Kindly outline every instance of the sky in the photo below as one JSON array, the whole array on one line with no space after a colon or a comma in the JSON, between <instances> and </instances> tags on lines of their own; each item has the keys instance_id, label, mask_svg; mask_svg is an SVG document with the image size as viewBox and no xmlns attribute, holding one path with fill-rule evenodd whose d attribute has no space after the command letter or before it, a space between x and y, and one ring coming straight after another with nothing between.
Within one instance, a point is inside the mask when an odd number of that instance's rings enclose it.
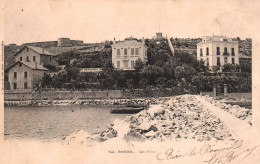
<instances>
[{"instance_id":1,"label":"sky","mask_svg":"<svg viewBox=\"0 0 260 164\"><path fill-rule=\"evenodd\" d=\"M260 22L256 20L260 16L259 7L259 2L254 0L249 1L241 0L231 0L227 1L221 0L216 1L210 0L195 0L191 1L177 0L119 0L61 0L7 0L5 5L4 32L4 40L5 44L15 43L20 44L29 42L46 41L54 41L61 37L68 37L75 40L82 40L86 43L100 42L106 40L120 40L132 36L138 38L152 38L158 31L162 32L164 36L173 37L180 37L191 38L200 37L208 35L224 35L230 37L236 37L238 36L242 38L253 37L257 26Z\"/></svg>"}]
</instances>

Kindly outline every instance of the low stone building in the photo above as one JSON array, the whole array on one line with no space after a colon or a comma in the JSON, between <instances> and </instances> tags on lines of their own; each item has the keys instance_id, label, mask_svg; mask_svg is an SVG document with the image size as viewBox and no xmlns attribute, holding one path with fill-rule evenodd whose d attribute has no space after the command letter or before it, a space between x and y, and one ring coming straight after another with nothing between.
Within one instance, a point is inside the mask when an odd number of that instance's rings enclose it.
<instances>
[{"instance_id":1,"label":"low stone building","mask_svg":"<svg viewBox=\"0 0 260 164\"><path fill-rule=\"evenodd\" d=\"M42 80L44 76L44 73L48 71L49 70L36 62L24 62L18 61L15 63L7 69L8 73L8 81L9 85L7 85L11 88L7 88L7 90L26 91L32 91Z\"/></svg>"}]
</instances>

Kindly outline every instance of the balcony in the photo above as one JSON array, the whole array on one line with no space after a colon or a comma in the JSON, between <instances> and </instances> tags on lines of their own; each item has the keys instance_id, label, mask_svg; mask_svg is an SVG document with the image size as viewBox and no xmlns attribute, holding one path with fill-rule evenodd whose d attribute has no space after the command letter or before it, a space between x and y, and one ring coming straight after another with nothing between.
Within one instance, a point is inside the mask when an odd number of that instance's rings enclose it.
<instances>
[{"instance_id":1,"label":"balcony","mask_svg":"<svg viewBox=\"0 0 260 164\"><path fill-rule=\"evenodd\" d=\"M229 56L231 55L227 52L223 52L223 56Z\"/></svg>"}]
</instances>

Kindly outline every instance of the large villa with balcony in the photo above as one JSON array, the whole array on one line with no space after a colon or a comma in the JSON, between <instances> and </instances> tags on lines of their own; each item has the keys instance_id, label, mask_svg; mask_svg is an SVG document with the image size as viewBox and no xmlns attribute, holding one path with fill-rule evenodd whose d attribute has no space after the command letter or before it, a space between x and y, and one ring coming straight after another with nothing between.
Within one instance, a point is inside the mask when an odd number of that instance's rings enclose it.
<instances>
[{"instance_id":1,"label":"large villa with balcony","mask_svg":"<svg viewBox=\"0 0 260 164\"><path fill-rule=\"evenodd\" d=\"M221 66L225 64L239 64L238 43L238 41L234 41L230 38L223 36L205 36L202 38L202 42L198 43L197 46L197 60L203 60L207 66L208 66L211 71L215 71Z\"/></svg>"},{"instance_id":2,"label":"large villa with balcony","mask_svg":"<svg viewBox=\"0 0 260 164\"><path fill-rule=\"evenodd\" d=\"M135 39L127 39L129 40L120 41L118 42L114 41L112 47L112 62L114 66L116 69L129 70L134 70L134 66L136 61L139 59L140 59L146 63L147 61L147 48L145 45L144 40L141 42L139 42Z\"/></svg>"}]
</instances>

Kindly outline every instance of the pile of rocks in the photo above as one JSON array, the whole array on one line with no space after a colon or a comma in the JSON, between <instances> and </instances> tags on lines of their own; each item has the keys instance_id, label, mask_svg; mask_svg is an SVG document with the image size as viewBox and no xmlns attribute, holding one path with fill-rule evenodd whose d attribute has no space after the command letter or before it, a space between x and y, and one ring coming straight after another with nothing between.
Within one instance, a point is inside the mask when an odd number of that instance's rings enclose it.
<instances>
[{"instance_id":1,"label":"pile of rocks","mask_svg":"<svg viewBox=\"0 0 260 164\"><path fill-rule=\"evenodd\" d=\"M224 103L228 100L224 99L220 100L222 101L216 100L212 97L206 96L203 97L207 100L207 101L224 110L236 116L236 117L245 121L251 125L252 125L252 109L241 107L237 105L232 105Z\"/></svg>"},{"instance_id":2,"label":"pile of rocks","mask_svg":"<svg viewBox=\"0 0 260 164\"><path fill-rule=\"evenodd\" d=\"M131 136L126 138L130 140L129 138L135 138L136 135L140 139L149 139L151 140L156 139L162 141L169 139L179 139L183 138L188 139L195 139L199 141L210 140L222 140L227 139L234 140L232 136L224 126L219 119L211 115L208 109L199 102L192 96L179 96L171 102L163 102L162 105L157 105L150 108L149 110L143 111L135 115L129 117L125 120L130 123L130 131L127 135Z\"/></svg>"},{"instance_id":3,"label":"pile of rocks","mask_svg":"<svg viewBox=\"0 0 260 164\"><path fill-rule=\"evenodd\" d=\"M60 105L125 105L129 103L139 104L143 104L144 102L144 101L150 104L157 104L161 101L168 98L162 98L158 99L154 98L149 98L151 99L96 99L78 100L39 100L15 101L5 101L5 106L18 106L22 104L24 104L28 106L41 106Z\"/></svg>"},{"instance_id":4,"label":"pile of rocks","mask_svg":"<svg viewBox=\"0 0 260 164\"><path fill-rule=\"evenodd\" d=\"M116 120L111 124L109 125L107 130L103 132L91 135L87 135L80 131L76 132L65 138L64 144L80 144L98 142L102 142L115 137L121 138L128 142L129 141L136 141L155 140L160 141L171 140L192 139L199 141L207 141L228 140L233 141L235 140L220 120L212 115L209 110L193 96L185 95L183 96L178 96L174 98L165 98L160 100L161 103L157 105L151 105L149 109L144 110L134 115L128 117L124 120ZM81 132L83 135L76 140L77 135L82 135Z\"/></svg>"},{"instance_id":5,"label":"pile of rocks","mask_svg":"<svg viewBox=\"0 0 260 164\"><path fill-rule=\"evenodd\" d=\"M88 133L83 130L79 130L74 132L68 136L64 138L63 137L62 144L65 145L79 145L92 146L96 144L97 143L103 142L111 138L117 137L117 131L113 129L113 124L111 124L106 131L100 132L102 133L98 133L90 134Z\"/></svg>"}]
</instances>

